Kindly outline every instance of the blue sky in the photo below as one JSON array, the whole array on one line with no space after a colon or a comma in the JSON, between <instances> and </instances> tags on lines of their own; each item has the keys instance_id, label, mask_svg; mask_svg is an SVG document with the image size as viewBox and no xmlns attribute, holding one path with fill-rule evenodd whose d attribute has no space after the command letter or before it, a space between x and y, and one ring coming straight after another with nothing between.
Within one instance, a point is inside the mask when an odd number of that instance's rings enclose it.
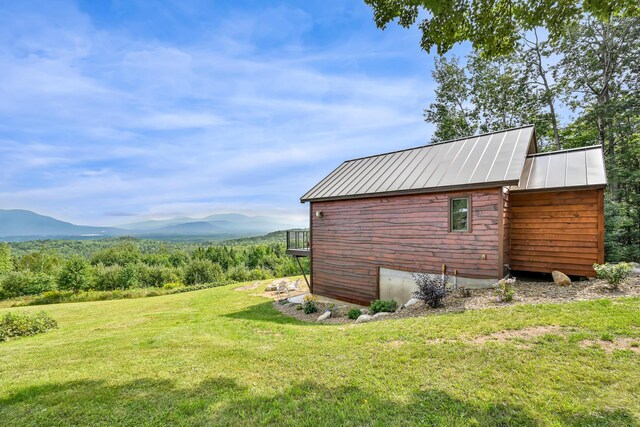
<instances>
[{"instance_id":1,"label":"blue sky","mask_svg":"<svg viewBox=\"0 0 640 427\"><path fill-rule=\"evenodd\" d=\"M433 100L432 56L420 50L418 29L406 30L393 25L383 32L375 27L370 8L360 1L344 0L278 2L274 1L53 1L3 2L0 8L0 199L0 209L23 208L82 224L114 225L152 218L232 212L273 215L294 219L306 218L309 206L298 203L301 195L345 159L425 144L430 138L434 128L423 121L422 110Z\"/></svg>"}]
</instances>

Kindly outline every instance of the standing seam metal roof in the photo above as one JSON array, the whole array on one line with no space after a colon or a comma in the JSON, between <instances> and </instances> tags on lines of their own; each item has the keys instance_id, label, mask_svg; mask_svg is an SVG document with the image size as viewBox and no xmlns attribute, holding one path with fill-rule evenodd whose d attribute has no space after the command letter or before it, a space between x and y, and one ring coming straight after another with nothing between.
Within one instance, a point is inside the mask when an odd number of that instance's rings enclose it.
<instances>
[{"instance_id":1,"label":"standing seam metal roof","mask_svg":"<svg viewBox=\"0 0 640 427\"><path fill-rule=\"evenodd\" d=\"M421 147L350 160L343 163L315 186L300 199L303 201L353 198L394 193L420 192L489 185L513 185L518 184L528 154L535 154L535 133L533 125L433 144Z\"/></svg>"},{"instance_id":2,"label":"standing seam metal roof","mask_svg":"<svg viewBox=\"0 0 640 427\"><path fill-rule=\"evenodd\" d=\"M604 164L602 146L595 146L544 153L530 156L526 159L518 186L510 188L512 191L535 190L541 190L576 187L590 187L605 186L607 181Z\"/></svg>"}]
</instances>

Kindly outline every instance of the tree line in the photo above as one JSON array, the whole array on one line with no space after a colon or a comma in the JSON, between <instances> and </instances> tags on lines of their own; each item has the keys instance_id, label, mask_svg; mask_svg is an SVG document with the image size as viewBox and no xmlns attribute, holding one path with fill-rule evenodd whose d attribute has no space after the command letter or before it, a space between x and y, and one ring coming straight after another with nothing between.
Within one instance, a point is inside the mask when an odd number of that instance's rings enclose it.
<instances>
[{"instance_id":1,"label":"tree line","mask_svg":"<svg viewBox=\"0 0 640 427\"><path fill-rule=\"evenodd\" d=\"M226 283L300 275L299 267L294 259L286 255L286 246L276 235L262 243L255 243L249 239L220 244L166 243L154 241L139 241L131 238L109 239L97 241L55 241L25 242L10 244L0 242L0 299L39 294L54 290L72 291L101 290L107 291L170 286L189 286L207 283ZM308 263L305 259L303 266L308 273ZM60 252L54 248L66 249Z\"/></svg>"},{"instance_id":2,"label":"tree line","mask_svg":"<svg viewBox=\"0 0 640 427\"><path fill-rule=\"evenodd\" d=\"M425 120L436 125L434 142L528 124L535 124L541 150L564 149L600 144L604 150L608 184L605 195L605 255L608 261L636 261L640 259L640 42L640 9L637 0L595 1L560 0L551 2L524 0L463 0L452 2L401 0L363 0L372 8L375 24L382 29L393 22L407 28L417 24L421 34L420 46L427 52L434 50L438 53L433 76L437 84L436 99L425 109ZM455 44L469 42L473 48L465 59L446 55Z\"/></svg>"},{"instance_id":3,"label":"tree line","mask_svg":"<svg viewBox=\"0 0 640 427\"><path fill-rule=\"evenodd\" d=\"M605 253L608 261L635 261L640 259L640 42L640 18L611 16L607 20L589 16L568 26L552 40L541 35L542 30L536 29L521 33L512 52L498 56L489 56L473 49L464 59L449 55L437 56L432 76L437 84L435 100L425 110L425 120L435 125L434 142L510 128L527 124L535 124L540 151L567 149L599 144L603 147L608 183L605 194Z\"/></svg>"}]
</instances>

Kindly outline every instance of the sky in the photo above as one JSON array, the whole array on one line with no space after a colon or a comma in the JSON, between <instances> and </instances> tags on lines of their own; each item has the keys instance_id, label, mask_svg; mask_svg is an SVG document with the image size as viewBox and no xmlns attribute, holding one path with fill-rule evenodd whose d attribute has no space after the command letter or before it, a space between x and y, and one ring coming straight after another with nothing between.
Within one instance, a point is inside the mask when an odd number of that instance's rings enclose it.
<instances>
[{"instance_id":1,"label":"sky","mask_svg":"<svg viewBox=\"0 0 640 427\"><path fill-rule=\"evenodd\" d=\"M298 200L312 186L346 159L427 144L433 134L433 126L423 121L423 110L433 100L435 86L431 78L434 57L419 49L420 31L391 25L384 31L376 28L371 9L361 1L347 0L299 1L123 0L83 1L22 1L0 3L0 209L27 209L79 224L113 225L178 216L202 217L215 213L236 212L251 215L271 215L298 222L308 217L308 207Z\"/></svg>"}]
</instances>

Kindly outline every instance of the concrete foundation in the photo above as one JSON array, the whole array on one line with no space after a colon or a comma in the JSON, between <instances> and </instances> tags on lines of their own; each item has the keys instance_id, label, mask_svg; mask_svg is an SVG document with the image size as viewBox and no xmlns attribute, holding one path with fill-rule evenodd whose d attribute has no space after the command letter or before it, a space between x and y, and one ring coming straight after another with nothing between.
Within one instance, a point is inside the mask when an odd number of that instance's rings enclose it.
<instances>
[{"instance_id":1,"label":"concrete foundation","mask_svg":"<svg viewBox=\"0 0 640 427\"><path fill-rule=\"evenodd\" d=\"M394 300L400 305L408 301L412 296L412 294L417 288L415 281L410 272L403 271L384 268L380 268L379 287L380 285L380 299L390 300ZM484 279L457 277L450 276L449 286L455 285L473 289L486 288L492 287L499 279Z\"/></svg>"}]
</instances>

